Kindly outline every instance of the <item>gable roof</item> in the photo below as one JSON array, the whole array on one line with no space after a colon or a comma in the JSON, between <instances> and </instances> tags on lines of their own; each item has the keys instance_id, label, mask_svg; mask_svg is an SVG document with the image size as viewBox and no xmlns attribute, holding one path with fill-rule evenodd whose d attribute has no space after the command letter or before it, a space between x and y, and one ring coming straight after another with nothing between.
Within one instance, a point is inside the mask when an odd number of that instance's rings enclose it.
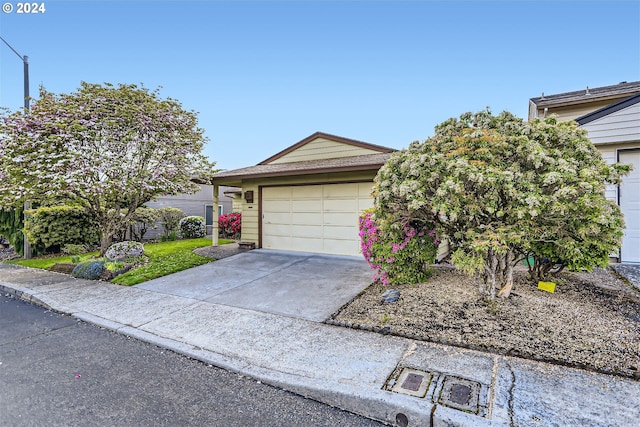
<instances>
[{"instance_id":1,"label":"gable roof","mask_svg":"<svg viewBox=\"0 0 640 427\"><path fill-rule=\"evenodd\" d=\"M220 183L228 181L250 178L259 178L285 176L302 175L321 173L378 170L390 157L392 153L379 153L366 155L336 158L295 162L271 164L259 164L255 166L220 172L214 175L214 180Z\"/></svg>"},{"instance_id":2,"label":"gable roof","mask_svg":"<svg viewBox=\"0 0 640 427\"><path fill-rule=\"evenodd\" d=\"M381 153L390 153L396 151L395 149L391 148L342 137L321 132L315 132L315 133L294 144L257 164L259 165L263 165L271 163L304 146L320 138L326 139L335 142L351 146L365 149Z\"/></svg>"},{"instance_id":3,"label":"gable roof","mask_svg":"<svg viewBox=\"0 0 640 427\"><path fill-rule=\"evenodd\" d=\"M581 126L616 112L628 107L636 104L640 102L640 94L636 94L618 102L612 104L599 109L595 111L577 118L575 119L578 123Z\"/></svg>"},{"instance_id":4,"label":"gable roof","mask_svg":"<svg viewBox=\"0 0 640 427\"><path fill-rule=\"evenodd\" d=\"M530 101L538 107L568 105L578 104L590 102L597 100L605 100L609 98L613 99L640 93L640 80L633 82L622 82L616 85L605 86L594 88L587 88L582 90L550 95L543 95L540 97L531 98Z\"/></svg>"}]
</instances>

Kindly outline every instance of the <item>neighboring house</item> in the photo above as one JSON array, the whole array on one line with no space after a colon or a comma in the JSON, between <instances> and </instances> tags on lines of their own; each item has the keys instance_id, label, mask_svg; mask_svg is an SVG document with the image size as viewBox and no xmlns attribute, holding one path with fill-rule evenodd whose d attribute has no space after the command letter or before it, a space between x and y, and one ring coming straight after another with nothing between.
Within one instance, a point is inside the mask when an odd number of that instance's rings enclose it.
<instances>
[{"instance_id":1,"label":"neighboring house","mask_svg":"<svg viewBox=\"0 0 640 427\"><path fill-rule=\"evenodd\" d=\"M214 176L214 186L232 186L242 188L242 241L251 242L262 248L344 255L359 255L358 218L362 211L373 206L372 188L375 175L395 149L317 132L254 166L221 172Z\"/></svg>"},{"instance_id":2,"label":"neighboring house","mask_svg":"<svg viewBox=\"0 0 640 427\"><path fill-rule=\"evenodd\" d=\"M621 186L608 186L606 192L607 198L619 204L625 219L626 227L618 259L621 262L640 263L640 82L624 83L608 86L530 99L529 119L557 113L560 120L576 120L581 127L587 130L589 138L598 149L606 161L611 164L617 162L633 164L634 168L630 175L624 177Z\"/></svg>"},{"instance_id":3,"label":"neighboring house","mask_svg":"<svg viewBox=\"0 0 640 427\"><path fill-rule=\"evenodd\" d=\"M213 185L199 184L200 188L195 194L180 194L172 196L162 196L144 205L150 208L155 208L172 207L181 209L187 216L201 216L205 218L207 235L211 235L213 222ZM233 211L233 197L223 194L237 189L223 187L218 202L218 215L229 213ZM160 237L164 231L161 225L155 229L149 229L145 235L145 239L152 239Z\"/></svg>"}]
</instances>

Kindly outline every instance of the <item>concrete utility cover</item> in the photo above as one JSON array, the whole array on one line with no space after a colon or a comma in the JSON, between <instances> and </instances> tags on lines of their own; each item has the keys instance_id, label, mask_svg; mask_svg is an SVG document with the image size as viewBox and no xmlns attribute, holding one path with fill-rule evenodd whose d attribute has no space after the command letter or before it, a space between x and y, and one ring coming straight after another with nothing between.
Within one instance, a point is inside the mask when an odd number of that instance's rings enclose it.
<instances>
[{"instance_id":1,"label":"concrete utility cover","mask_svg":"<svg viewBox=\"0 0 640 427\"><path fill-rule=\"evenodd\" d=\"M258 249L236 255L135 286L137 288L231 306L321 322L327 318L372 282L372 273L364 259L357 257L336 256L307 253L278 251Z\"/></svg>"},{"instance_id":2,"label":"concrete utility cover","mask_svg":"<svg viewBox=\"0 0 640 427\"><path fill-rule=\"evenodd\" d=\"M478 410L479 397L481 385L479 383L465 379L451 376L445 376L444 382L439 401L443 405L453 408L477 414Z\"/></svg>"},{"instance_id":3,"label":"concrete utility cover","mask_svg":"<svg viewBox=\"0 0 640 427\"><path fill-rule=\"evenodd\" d=\"M400 374L395 384L391 390L395 392L421 398L425 396L431 383L432 378L432 374L428 372L408 368L404 368Z\"/></svg>"}]
</instances>

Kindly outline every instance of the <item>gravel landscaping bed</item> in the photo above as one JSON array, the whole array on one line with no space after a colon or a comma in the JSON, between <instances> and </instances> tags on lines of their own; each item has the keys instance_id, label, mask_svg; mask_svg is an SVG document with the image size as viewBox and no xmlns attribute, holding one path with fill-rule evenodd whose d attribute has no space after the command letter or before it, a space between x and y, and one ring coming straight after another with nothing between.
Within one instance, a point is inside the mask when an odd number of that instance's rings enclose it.
<instances>
[{"instance_id":1,"label":"gravel landscaping bed","mask_svg":"<svg viewBox=\"0 0 640 427\"><path fill-rule=\"evenodd\" d=\"M435 266L433 276L424 283L395 286L400 292L399 301L392 303L382 303L381 295L391 287L373 284L331 318L328 322L414 338L561 364L639 379L640 375L640 292L611 270L598 269L591 273L561 273L554 281L558 283L555 294L542 291L527 276L526 268L515 272L515 289L508 299L486 300L478 290L478 279L464 275L451 266Z\"/></svg>"}]
</instances>

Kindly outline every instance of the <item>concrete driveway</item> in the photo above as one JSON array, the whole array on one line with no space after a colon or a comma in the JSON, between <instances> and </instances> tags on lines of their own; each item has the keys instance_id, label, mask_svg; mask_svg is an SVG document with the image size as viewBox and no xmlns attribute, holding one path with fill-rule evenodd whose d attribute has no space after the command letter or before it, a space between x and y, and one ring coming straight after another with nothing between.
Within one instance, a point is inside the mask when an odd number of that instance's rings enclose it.
<instances>
[{"instance_id":1,"label":"concrete driveway","mask_svg":"<svg viewBox=\"0 0 640 427\"><path fill-rule=\"evenodd\" d=\"M361 258L256 249L134 286L142 289L236 307L322 322L372 282L372 272L366 262Z\"/></svg>"}]
</instances>

